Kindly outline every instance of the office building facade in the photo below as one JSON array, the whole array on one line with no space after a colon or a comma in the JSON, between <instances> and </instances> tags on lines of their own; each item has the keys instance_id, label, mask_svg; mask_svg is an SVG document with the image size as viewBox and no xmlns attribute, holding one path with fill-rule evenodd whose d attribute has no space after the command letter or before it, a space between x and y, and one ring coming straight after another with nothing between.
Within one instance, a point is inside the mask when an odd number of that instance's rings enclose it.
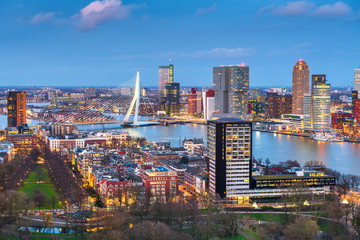
<instances>
[{"instance_id":1,"label":"office building facade","mask_svg":"<svg viewBox=\"0 0 360 240\"><path fill-rule=\"evenodd\" d=\"M7 98L8 118L8 127L17 127L26 124L26 94L25 92L17 91L10 91L8 94Z\"/></svg>"},{"instance_id":2,"label":"office building facade","mask_svg":"<svg viewBox=\"0 0 360 240\"><path fill-rule=\"evenodd\" d=\"M166 84L175 82L174 81L174 65L170 63L169 65L161 66L159 66L159 91L160 97L164 96L164 92Z\"/></svg>"},{"instance_id":3,"label":"office building facade","mask_svg":"<svg viewBox=\"0 0 360 240\"><path fill-rule=\"evenodd\" d=\"M251 122L245 122L238 118L222 118L212 121L208 121L207 132L207 137L209 164L209 189L212 195L219 195L223 199L236 200L244 196L239 191L249 189L252 172L251 168L252 166L252 127Z\"/></svg>"},{"instance_id":4,"label":"office building facade","mask_svg":"<svg viewBox=\"0 0 360 240\"><path fill-rule=\"evenodd\" d=\"M354 69L354 90L360 91L360 65L358 69Z\"/></svg>"},{"instance_id":5,"label":"office building facade","mask_svg":"<svg viewBox=\"0 0 360 240\"><path fill-rule=\"evenodd\" d=\"M203 105L204 119L209 120L213 119L212 118L212 115L215 110L215 94L214 90L210 89L205 92L203 92Z\"/></svg>"},{"instance_id":6,"label":"office building facade","mask_svg":"<svg viewBox=\"0 0 360 240\"><path fill-rule=\"evenodd\" d=\"M322 130L323 131L327 131L331 130L331 116L330 112L331 96L331 85L326 83L326 75L312 75L311 94L305 95L304 106L304 127L309 130L318 131Z\"/></svg>"},{"instance_id":7,"label":"office building facade","mask_svg":"<svg viewBox=\"0 0 360 240\"><path fill-rule=\"evenodd\" d=\"M292 94L292 114L298 114L303 115L304 113L304 95L309 93L309 67L306 63L306 62L301 59L294 65L293 69L293 73Z\"/></svg>"},{"instance_id":8,"label":"office building facade","mask_svg":"<svg viewBox=\"0 0 360 240\"><path fill-rule=\"evenodd\" d=\"M197 88L191 88L191 92L192 93L188 94L188 114L192 115L195 114L201 114L202 112L202 99L201 92L196 89Z\"/></svg>"},{"instance_id":9,"label":"office building facade","mask_svg":"<svg viewBox=\"0 0 360 240\"><path fill-rule=\"evenodd\" d=\"M180 84L178 83L166 83L164 91L164 95L161 99L161 111L165 111L167 115L178 114L179 114L180 110Z\"/></svg>"},{"instance_id":10,"label":"office building facade","mask_svg":"<svg viewBox=\"0 0 360 240\"><path fill-rule=\"evenodd\" d=\"M290 95L280 95L276 93L269 93L271 92L267 93L268 99L268 116L271 118L280 118L284 114L290 114L292 111L292 96Z\"/></svg>"},{"instance_id":11,"label":"office building facade","mask_svg":"<svg viewBox=\"0 0 360 240\"><path fill-rule=\"evenodd\" d=\"M215 92L215 111L221 115L241 115L247 113L247 105L248 99L247 94L249 90L249 66L241 65L229 65L227 66L213 67L213 88Z\"/></svg>"}]
</instances>

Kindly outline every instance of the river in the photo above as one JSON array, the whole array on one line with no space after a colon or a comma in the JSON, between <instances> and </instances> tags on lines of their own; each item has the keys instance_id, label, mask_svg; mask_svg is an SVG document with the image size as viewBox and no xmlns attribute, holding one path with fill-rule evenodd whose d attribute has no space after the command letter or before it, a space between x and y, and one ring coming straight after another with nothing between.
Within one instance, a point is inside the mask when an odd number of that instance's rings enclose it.
<instances>
[{"instance_id":1,"label":"river","mask_svg":"<svg viewBox=\"0 0 360 240\"><path fill-rule=\"evenodd\" d=\"M253 155L257 158L261 157L264 161L268 157L272 163L276 163L281 161L285 161L289 159L298 161L302 164L310 160L316 160L323 161L327 167L337 170L343 173L348 173L360 175L360 144L344 142L342 143L323 142L301 137L253 131ZM163 126L159 125L153 126L146 126L134 128L127 128L130 135L136 137L145 137L150 141L166 140L171 142L175 146L179 146L182 140L186 138L203 137L206 143L206 126L197 124L175 124L168 126ZM96 124L94 125L78 125L79 130L101 130L104 128L123 128L118 124L104 124L104 126ZM0 115L0 129L5 129L7 122L6 115ZM37 124L37 120L28 120L29 125L33 126Z\"/></svg>"},{"instance_id":2,"label":"river","mask_svg":"<svg viewBox=\"0 0 360 240\"><path fill-rule=\"evenodd\" d=\"M316 160L323 161L327 167L337 170L343 173L347 173L360 175L360 144L344 142L327 142L317 141L307 138L263 132L253 131L253 155L257 158L261 157L264 161L268 157L272 163L276 163L281 161L285 161L289 159L298 161L302 164L310 160ZM206 126L197 124L188 124L184 125L178 124L167 126L148 126L133 128L128 128L129 134L133 136L144 137L151 141L164 140L168 140L175 146L179 146L182 138L203 137L206 143ZM90 126L79 126L80 129L102 129L102 126L96 125Z\"/></svg>"}]
</instances>

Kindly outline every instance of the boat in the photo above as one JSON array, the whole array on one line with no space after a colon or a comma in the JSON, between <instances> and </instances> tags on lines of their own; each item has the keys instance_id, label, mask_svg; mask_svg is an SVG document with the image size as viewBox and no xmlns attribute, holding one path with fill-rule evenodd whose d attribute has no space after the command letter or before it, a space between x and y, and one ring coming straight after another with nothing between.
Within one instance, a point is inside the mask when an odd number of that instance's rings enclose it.
<instances>
[{"instance_id":1,"label":"boat","mask_svg":"<svg viewBox=\"0 0 360 240\"><path fill-rule=\"evenodd\" d=\"M321 132L311 135L311 138L318 141L322 141L335 142L343 142L344 140L344 138L335 134L331 133L326 133Z\"/></svg>"}]
</instances>

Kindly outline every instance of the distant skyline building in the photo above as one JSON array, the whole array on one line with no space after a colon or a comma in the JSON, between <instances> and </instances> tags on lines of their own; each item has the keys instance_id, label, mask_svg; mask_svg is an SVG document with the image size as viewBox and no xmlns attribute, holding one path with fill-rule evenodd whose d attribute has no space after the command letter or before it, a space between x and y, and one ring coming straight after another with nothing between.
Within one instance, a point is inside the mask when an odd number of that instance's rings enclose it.
<instances>
[{"instance_id":1,"label":"distant skyline building","mask_svg":"<svg viewBox=\"0 0 360 240\"><path fill-rule=\"evenodd\" d=\"M245 122L238 118L222 118L212 121L208 121L207 130L207 136L209 164L209 190L214 196L218 194L222 200L225 198L233 201L240 204L249 199L244 199L242 191L250 189L252 170L252 126L251 122Z\"/></svg>"},{"instance_id":2,"label":"distant skyline building","mask_svg":"<svg viewBox=\"0 0 360 240\"><path fill-rule=\"evenodd\" d=\"M212 114L215 110L215 94L214 90L210 89L208 91L204 92L203 93L203 99L204 119L209 120L213 119L212 118Z\"/></svg>"},{"instance_id":3,"label":"distant skyline building","mask_svg":"<svg viewBox=\"0 0 360 240\"><path fill-rule=\"evenodd\" d=\"M202 98L201 91L199 91L195 88L191 88L191 91L189 95L188 93L188 114L192 115L197 114L201 114L202 112Z\"/></svg>"},{"instance_id":4,"label":"distant skyline building","mask_svg":"<svg viewBox=\"0 0 360 240\"><path fill-rule=\"evenodd\" d=\"M358 90L353 90L352 93L352 108L354 117L354 121L356 119L357 123L360 119L360 108L358 106L360 103L360 102L356 100L359 100L360 100L360 99L359 99L360 95Z\"/></svg>"},{"instance_id":5,"label":"distant skyline building","mask_svg":"<svg viewBox=\"0 0 360 240\"><path fill-rule=\"evenodd\" d=\"M323 75L312 75L311 94L306 94L304 102L304 128L315 131L321 131L319 130L327 131L331 130L331 116L330 112L331 94L331 85L326 83L326 75L322 74Z\"/></svg>"},{"instance_id":6,"label":"distant skyline building","mask_svg":"<svg viewBox=\"0 0 360 240\"><path fill-rule=\"evenodd\" d=\"M239 65L231 65L216 67L213 68L213 88L215 92L215 110L220 116L233 115L240 115L247 114L247 101L248 99L247 94L249 90L249 66L246 66L243 64Z\"/></svg>"},{"instance_id":7,"label":"distant skyline building","mask_svg":"<svg viewBox=\"0 0 360 240\"><path fill-rule=\"evenodd\" d=\"M169 65L165 65L159 66L159 95L160 97L164 95L164 93L165 87L167 83L173 83L174 81L174 65L170 63Z\"/></svg>"},{"instance_id":8,"label":"distant skyline building","mask_svg":"<svg viewBox=\"0 0 360 240\"><path fill-rule=\"evenodd\" d=\"M360 123L360 99L355 99L354 102L354 121L355 119L358 124Z\"/></svg>"},{"instance_id":9,"label":"distant skyline building","mask_svg":"<svg viewBox=\"0 0 360 240\"><path fill-rule=\"evenodd\" d=\"M306 62L301 59L294 65L293 70L292 95L292 114L298 114L303 115L304 113L304 95L309 93L309 67L306 63Z\"/></svg>"},{"instance_id":10,"label":"distant skyline building","mask_svg":"<svg viewBox=\"0 0 360 240\"><path fill-rule=\"evenodd\" d=\"M292 111L292 96L290 95L279 95L278 93L272 92L273 93L269 92L267 93L268 99L268 114L270 118L275 118L279 119L284 114L290 114Z\"/></svg>"},{"instance_id":11,"label":"distant skyline building","mask_svg":"<svg viewBox=\"0 0 360 240\"><path fill-rule=\"evenodd\" d=\"M178 83L166 83L164 91L164 95L161 99L161 111L165 111L166 115L179 114L180 112L180 84Z\"/></svg>"},{"instance_id":12,"label":"distant skyline building","mask_svg":"<svg viewBox=\"0 0 360 240\"><path fill-rule=\"evenodd\" d=\"M86 88L85 91L85 98L88 99L96 97L96 89L92 87L90 88Z\"/></svg>"},{"instance_id":13,"label":"distant skyline building","mask_svg":"<svg viewBox=\"0 0 360 240\"><path fill-rule=\"evenodd\" d=\"M251 91L251 96L253 100L257 100L259 96L260 97L261 96L261 92L262 92L260 88L252 88Z\"/></svg>"},{"instance_id":14,"label":"distant skyline building","mask_svg":"<svg viewBox=\"0 0 360 240\"><path fill-rule=\"evenodd\" d=\"M354 90L360 91L360 65L358 69L354 69Z\"/></svg>"},{"instance_id":15,"label":"distant skyline building","mask_svg":"<svg viewBox=\"0 0 360 240\"><path fill-rule=\"evenodd\" d=\"M20 126L24 124L26 124L26 93L21 91L10 91L8 94L7 98L8 118L8 127L15 127Z\"/></svg>"}]
</instances>

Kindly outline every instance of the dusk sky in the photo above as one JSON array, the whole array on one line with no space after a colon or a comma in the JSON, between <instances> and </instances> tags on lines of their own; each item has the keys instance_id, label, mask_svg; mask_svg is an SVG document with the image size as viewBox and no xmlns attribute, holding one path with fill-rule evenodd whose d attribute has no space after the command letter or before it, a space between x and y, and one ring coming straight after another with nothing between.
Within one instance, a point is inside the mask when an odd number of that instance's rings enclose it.
<instances>
[{"instance_id":1,"label":"dusk sky","mask_svg":"<svg viewBox=\"0 0 360 240\"><path fill-rule=\"evenodd\" d=\"M158 86L158 66L168 64L170 57L174 65L176 82L180 82L181 86L212 86L212 67L221 65L246 63L250 68L250 86L292 86L292 66L302 57L309 65L311 74L327 74L328 82L334 86L353 86L354 69L360 66L360 0L345 1L317 0L311 1L245 0L199 1L171 0L136 1L104 0L99 1L77 0L34 0L28 1L2 0L0 10L0 86L117 86L134 78L139 69L143 86Z\"/></svg>"}]
</instances>

